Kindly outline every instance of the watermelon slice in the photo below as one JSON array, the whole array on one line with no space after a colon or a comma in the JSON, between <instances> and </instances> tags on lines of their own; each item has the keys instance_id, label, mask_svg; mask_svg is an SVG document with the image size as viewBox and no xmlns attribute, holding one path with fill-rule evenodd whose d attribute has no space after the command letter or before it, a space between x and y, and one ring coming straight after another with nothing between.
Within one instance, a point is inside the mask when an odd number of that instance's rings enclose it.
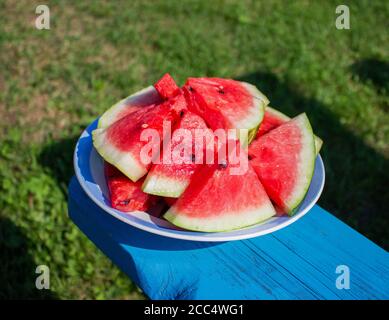
<instances>
[{"instance_id":1,"label":"watermelon slice","mask_svg":"<svg viewBox=\"0 0 389 320\"><path fill-rule=\"evenodd\" d=\"M275 109L269 106L267 106L265 110L265 112L263 120L260 126L259 127L256 137L262 136L262 135L275 128L286 122L288 122L291 118Z\"/></svg>"},{"instance_id":2,"label":"watermelon slice","mask_svg":"<svg viewBox=\"0 0 389 320\"><path fill-rule=\"evenodd\" d=\"M170 141L167 146L166 151L164 148L163 152L170 152L171 163L166 163L162 162L158 164L154 164L150 170L143 185L143 192L166 197L179 197L187 187L196 168L200 164L196 164L194 160L196 135L195 131L198 129L209 131L212 136L212 132L207 126L202 118L188 111L182 117L178 123ZM183 155L173 151L176 149L182 150L185 148L190 149L189 159L182 164L182 159ZM186 132L191 134L191 139L187 141L182 139L183 130L189 130ZM185 142L189 145L184 146Z\"/></svg>"},{"instance_id":3,"label":"watermelon slice","mask_svg":"<svg viewBox=\"0 0 389 320\"><path fill-rule=\"evenodd\" d=\"M220 128L227 129L244 129L251 130L256 128L261 123L263 116L265 107L269 101L256 87L250 84L229 79L213 78L189 78L184 87L185 92L188 102L188 107L190 110L204 118L208 125L215 130Z\"/></svg>"},{"instance_id":4,"label":"watermelon slice","mask_svg":"<svg viewBox=\"0 0 389 320\"><path fill-rule=\"evenodd\" d=\"M133 182L113 166L106 162L105 161L104 170L110 195L111 205L115 209L126 212L133 211L148 211L157 203L157 197L145 193L141 190L142 180L135 182Z\"/></svg>"},{"instance_id":5,"label":"watermelon slice","mask_svg":"<svg viewBox=\"0 0 389 320\"><path fill-rule=\"evenodd\" d=\"M161 141L163 138L163 125L164 121L170 121L172 126L183 109L186 109L186 103L183 95L179 95L159 105L152 105L144 107L127 115L106 128L98 128L92 132L94 146L101 156L108 162L116 167L134 182L138 180L146 174L151 165L150 163L146 163L141 158L141 153L142 149L148 142L142 141L141 136L144 129L154 129L159 135ZM155 147L159 148L159 144Z\"/></svg>"},{"instance_id":6,"label":"watermelon slice","mask_svg":"<svg viewBox=\"0 0 389 320\"><path fill-rule=\"evenodd\" d=\"M262 123L260 125L255 137L255 139L274 129L282 124L291 120L291 118L277 110L268 106L267 106L265 110L265 112ZM314 135L316 155L317 154L319 153L323 143L322 139ZM249 141L250 143L250 139L249 137Z\"/></svg>"},{"instance_id":7,"label":"watermelon slice","mask_svg":"<svg viewBox=\"0 0 389 320\"><path fill-rule=\"evenodd\" d=\"M261 136L250 145L249 150L250 162L257 174L271 200L284 212L292 215L304 198L309 186L314 172L315 154L315 147L312 129L307 117L304 113L300 115Z\"/></svg>"},{"instance_id":8,"label":"watermelon slice","mask_svg":"<svg viewBox=\"0 0 389 320\"><path fill-rule=\"evenodd\" d=\"M158 93L161 98L166 100L167 99L171 97L172 97L180 92L180 88L179 88L174 80L170 75L169 73L166 73L163 77L154 84L154 86Z\"/></svg>"},{"instance_id":9,"label":"watermelon slice","mask_svg":"<svg viewBox=\"0 0 389 320\"><path fill-rule=\"evenodd\" d=\"M204 165L198 167L189 185L183 193L164 215L167 220L180 227L191 230L207 232L219 232L242 228L259 223L275 215L275 210L261 183L252 167L248 163L248 168L240 174L235 174L232 170L235 166L228 162L224 164Z\"/></svg>"},{"instance_id":10,"label":"watermelon slice","mask_svg":"<svg viewBox=\"0 0 389 320\"><path fill-rule=\"evenodd\" d=\"M105 128L109 126L113 123L131 113L139 110L146 106L160 103L162 101L157 91L153 86L149 86L120 101L114 105L103 114L100 118L98 122L98 128Z\"/></svg>"}]
</instances>

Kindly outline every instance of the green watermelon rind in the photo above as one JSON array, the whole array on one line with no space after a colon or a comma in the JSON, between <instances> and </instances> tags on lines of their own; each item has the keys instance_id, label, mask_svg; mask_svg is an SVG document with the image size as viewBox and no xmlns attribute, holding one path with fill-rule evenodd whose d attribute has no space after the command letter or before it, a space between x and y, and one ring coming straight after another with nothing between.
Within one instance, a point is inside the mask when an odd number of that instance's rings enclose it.
<instances>
[{"instance_id":1,"label":"green watermelon rind","mask_svg":"<svg viewBox=\"0 0 389 320\"><path fill-rule=\"evenodd\" d=\"M323 144L323 140L319 137L315 135L314 134L315 147L315 151L316 155L318 155L321 149Z\"/></svg>"},{"instance_id":2,"label":"green watermelon rind","mask_svg":"<svg viewBox=\"0 0 389 320\"><path fill-rule=\"evenodd\" d=\"M250 144L255 138L257 134L259 128L259 124L258 126L252 129L248 132L248 144Z\"/></svg>"},{"instance_id":3,"label":"green watermelon rind","mask_svg":"<svg viewBox=\"0 0 389 320\"><path fill-rule=\"evenodd\" d=\"M304 152L301 156L298 170L299 172L297 176L303 179L303 181L296 183L294 192L289 196L290 200L286 199L284 203L287 203L286 208L288 215L291 216L295 214L306 195L310 186L314 172L316 154L315 151L315 143L313 131L311 125L307 116L304 112L298 116L292 119L299 127L302 133L302 149Z\"/></svg>"},{"instance_id":4,"label":"green watermelon rind","mask_svg":"<svg viewBox=\"0 0 389 320\"><path fill-rule=\"evenodd\" d=\"M134 182L135 182L145 175L147 172L147 168L141 163L128 151L124 152L121 151L117 148L110 144L106 143L106 128L97 128L92 133L92 138L94 147L104 160L108 162L114 166Z\"/></svg>"},{"instance_id":5,"label":"green watermelon rind","mask_svg":"<svg viewBox=\"0 0 389 320\"><path fill-rule=\"evenodd\" d=\"M289 121L291 118L278 110L272 107L268 106L267 106L265 111L269 111L271 114L276 116L284 120Z\"/></svg>"},{"instance_id":6,"label":"green watermelon rind","mask_svg":"<svg viewBox=\"0 0 389 320\"><path fill-rule=\"evenodd\" d=\"M174 179L176 178L172 178L162 175L158 174L154 174L150 171L145 180L142 186L142 191L146 193L164 197L177 198L184 192L189 183L189 181Z\"/></svg>"},{"instance_id":7,"label":"green watermelon rind","mask_svg":"<svg viewBox=\"0 0 389 320\"><path fill-rule=\"evenodd\" d=\"M151 100L157 102L161 100L156 90L153 86L149 86L144 88L137 92L121 100L112 106L107 110L104 113L99 119L98 123L97 128L105 128L109 126L113 123L121 118L117 116L121 113L120 112L127 108L129 104L141 100L146 96L153 96Z\"/></svg>"},{"instance_id":8,"label":"green watermelon rind","mask_svg":"<svg viewBox=\"0 0 389 320\"><path fill-rule=\"evenodd\" d=\"M276 214L275 210L270 201L258 208L249 211L241 212L243 211L236 212L224 213L223 216L219 216L203 218L198 218L190 217L190 218L175 211L174 205L165 213L163 217L170 222L175 225L182 228L194 231L209 232L225 232L244 228L259 224L264 222L272 217Z\"/></svg>"},{"instance_id":9,"label":"green watermelon rind","mask_svg":"<svg viewBox=\"0 0 389 320\"><path fill-rule=\"evenodd\" d=\"M282 119L287 121L291 120L291 118L283 113L272 107L268 106L266 106L266 110L264 111L268 111L272 114ZM315 135L314 134L315 146L315 151L316 155L318 155L320 151L323 144L323 140L319 137ZM249 142L251 142L250 140Z\"/></svg>"}]
</instances>

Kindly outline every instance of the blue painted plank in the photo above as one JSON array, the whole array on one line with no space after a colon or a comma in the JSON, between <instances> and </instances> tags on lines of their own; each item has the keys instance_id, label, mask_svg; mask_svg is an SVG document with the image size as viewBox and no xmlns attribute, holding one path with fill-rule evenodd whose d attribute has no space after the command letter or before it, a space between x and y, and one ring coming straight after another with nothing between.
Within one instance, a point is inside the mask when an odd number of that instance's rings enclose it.
<instances>
[{"instance_id":1,"label":"blue painted plank","mask_svg":"<svg viewBox=\"0 0 389 320\"><path fill-rule=\"evenodd\" d=\"M133 279L146 295L153 299L389 299L389 254L385 251L316 205L306 216L290 226L272 234L247 240L219 243L204 243L166 238L139 230L117 220L99 208L85 195L77 181L72 179L69 189L69 215L82 231L117 265ZM340 290L336 288L336 279L339 275L335 272L337 265L347 265L350 269L350 290Z\"/></svg>"}]
</instances>

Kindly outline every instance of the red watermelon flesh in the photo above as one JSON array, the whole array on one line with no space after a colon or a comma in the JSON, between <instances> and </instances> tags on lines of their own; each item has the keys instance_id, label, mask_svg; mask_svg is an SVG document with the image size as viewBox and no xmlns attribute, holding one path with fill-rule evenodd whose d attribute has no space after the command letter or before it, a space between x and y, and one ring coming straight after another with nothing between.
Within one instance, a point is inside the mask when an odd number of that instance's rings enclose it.
<instances>
[{"instance_id":1,"label":"red watermelon flesh","mask_svg":"<svg viewBox=\"0 0 389 320\"><path fill-rule=\"evenodd\" d=\"M307 117L304 113L283 124L261 136L250 145L249 150L250 162L257 174L271 200L278 206L280 210L292 215L304 198L310 184L314 170L315 154L314 140L311 126Z\"/></svg>"},{"instance_id":2,"label":"red watermelon flesh","mask_svg":"<svg viewBox=\"0 0 389 320\"><path fill-rule=\"evenodd\" d=\"M154 196L144 193L141 188L143 180L133 182L117 169L113 166L105 162L104 169L110 196L111 206L116 209L124 212L135 211L149 211L157 202L158 198Z\"/></svg>"},{"instance_id":3,"label":"red watermelon flesh","mask_svg":"<svg viewBox=\"0 0 389 320\"><path fill-rule=\"evenodd\" d=\"M100 118L98 122L98 128L104 128L109 126L118 120L126 116L147 106L154 105L161 103L162 101L157 91L152 85L139 91L120 101L108 109Z\"/></svg>"},{"instance_id":4,"label":"red watermelon flesh","mask_svg":"<svg viewBox=\"0 0 389 320\"><path fill-rule=\"evenodd\" d=\"M182 116L174 130L171 140L162 151L171 153L168 156L170 163L166 163L161 156L161 163L153 165L149 172L143 185L143 191L152 194L168 197L179 197L188 185L193 174L196 168L199 164L195 163L196 155L196 151L195 147L196 143L196 130L204 130L213 137L212 132L207 126L202 118L193 113L186 111ZM199 151L203 153L203 160L206 146L204 142L204 147ZM184 153L184 147L188 152ZM188 139L184 138L183 133Z\"/></svg>"},{"instance_id":5,"label":"red watermelon flesh","mask_svg":"<svg viewBox=\"0 0 389 320\"><path fill-rule=\"evenodd\" d=\"M164 121L173 126L182 110L186 110L186 103L183 95L179 95L161 104L148 106L136 111L117 121L107 128L98 128L92 132L93 138L93 143L96 149L105 160L116 167L133 181L136 181L146 174L152 163L145 163L141 157L142 148L150 142L140 140L143 130L152 129L156 131L160 139L154 143L158 144L155 149L158 149L164 133L163 127Z\"/></svg>"},{"instance_id":6,"label":"red watermelon flesh","mask_svg":"<svg viewBox=\"0 0 389 320\"><path fill-rule=\"evenodd\" d=\"M265 112L263 120L258 129L255 139L276 128L282 124L283 124L287 122L292 119L291 118L277 110L268 106L267 106L265 110ZM315 150L316 154L318 154L320 150L323 143L323 142L319 137L315 135L314 137L315 143Z\"/></svg>"},{"instance_id":7,"label":"red watermelon flesh","mask_svg":"<svg viewBox=\"0 0 389 320\"><path fill-rule=\"evenodd\" d=\"M188 109L202 117L212 130L216 130L220 128L224 129L228 129L229 125L220 110L216 109L217 108L205 107L206 103L202 96L195 91L190 87L184 86L183 91L187 101Z\"/></svg>"},{"instance_id":8,"label":"red watermelon flesh","mask_svg":"<svg viewBox=\"0 0 389 320\"><path fill-rule=\"evenodd\" d=\"M185 90L189 109L203 118L211 128L215 130L220 128L225 129L245 129L250 130L256 128L262 120L265 106L268 102L267 98L254 86L250 84L229 79L213 78L189 78L186 83Z\"/></svg>"},{"instance_id":9,"label":"red watermelon flesh","mask_svg":"<svg viewBox=\"0 0 389 320\"><path fill-rule=\"evenodd\" d=\"M174 80L170 75L169 73L166 73L163 77L154 84L155 89L156 89L162 99L167 99L171 97L172 97L180 92L180 88L179 88Z\"/></svg>"},{"instance_id":10,"label":"red watermelon flesh","mask_svg":"<svg viewBox=\"0 0 389 320\"><path fill-rule=\"evenodd\" d=\"M229 162L221 165L217 164L200 166L193 176L189 185L183 193L164 215L167 220L180 227L191 230L207 232L219 232L242 228L259 223L275 215L275 211L269 198L266 193L253 168L249 165L245 171L238 175L233 173L234 166ZM239 154L243 155L243 151Z\"/></svg>"},{"instance_id":11,"label":"red watermelon flesh","mask_svg":"<svg viewBox=\"0 0 389 320\"><path fill-rule=\"evenodd\" d=\"M262 136L264 134L273 129L290 120L290 118L274 109L269 107L266 107L263 120L259 127L256 137Z\"/></svg>"}]
</instances>

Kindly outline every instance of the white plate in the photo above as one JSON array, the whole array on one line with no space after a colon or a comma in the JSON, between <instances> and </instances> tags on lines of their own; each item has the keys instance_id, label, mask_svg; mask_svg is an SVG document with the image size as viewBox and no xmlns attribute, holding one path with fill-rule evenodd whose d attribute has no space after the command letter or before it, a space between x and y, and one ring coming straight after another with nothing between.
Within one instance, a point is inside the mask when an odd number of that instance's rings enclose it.
<instances>
[{"instance_id":1,"label":"white plate","mask_svg":"<svg viewBox=\"0 0 389 320\"><path fill-rule=\"evenodd\" d=\"M123 222L145 231L167 237L195 241L199 241L218 242L251 238L267 234L285 227L298 220L310 210L318 200L323 189L325 178L325 172L323 163L319 154L316 160L315 169L313 178L307 194L295 215L291 217L284 216L278 217L274 217L262 223L245 228L228 232L206 233L183 230L162 219L151 216L145 212L136 211L136 212L125 213L114 209L110 206L104 174L103 167L103 160L96 151L93 146L91 132L97 127L97 119L83 132L77 143L74 154L74 166L76 175L79 182L86 193L93 201L105 211Z\"/></svg>"}]
</instances>

